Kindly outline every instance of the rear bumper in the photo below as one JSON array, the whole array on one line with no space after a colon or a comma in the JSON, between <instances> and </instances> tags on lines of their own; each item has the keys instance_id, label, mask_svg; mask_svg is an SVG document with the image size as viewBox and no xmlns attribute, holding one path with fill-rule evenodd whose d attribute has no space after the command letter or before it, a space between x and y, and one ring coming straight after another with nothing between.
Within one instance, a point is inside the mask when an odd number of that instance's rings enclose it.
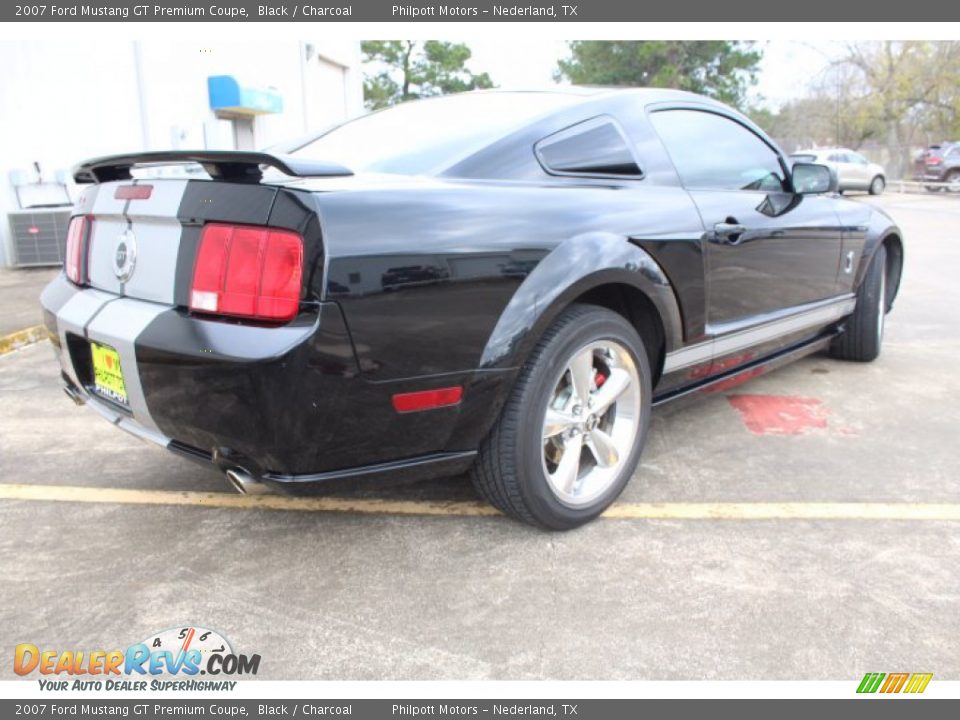
<instances>
[{"instance_id":1,"label":"rear bumper","mask_svg":"<svg viewBox=\"0 0 960 720\"><path fill-rule=\"evenodd\" d=\"M269 485L278 485L292 488L299 485L324 484L342 481L401 482L409 480L423 480L460 474L468 470L477 455L476 451L438 452L436 453L393 461L307 474L287 474L268 472L252 475L255 481ZM64 376L64 391L75 403L88 406L107 421L135 437L168 450L184 458L221 472L238 469L249 470L250 463L234 455L211 453L189 446L147 429L89 391L80 389Z\"/></svg>"},{"instance_id":2,"label":"rear bumper","mask_svg":"<svg viewBox=\"0 0 960 720\"><path fill-rule=\"evenodd\" d=\"M42 293L44 321L54 343L68 391L117 427L179 454L224 469L240 467L259 479L279 483L319 482L352 478L425 477L459 473L468 467L513 374L505 371L469 371L372 383L362 377L342 313L336 303L320 303L284 327L261 327L195 317L176 308L76 287L60 275ZM118 351L129 400L129 408L102 398L93 391L88 342L106 343ZM392 410L392 394L455 385L464 386L464 401L457 406L401 415Z\"/></svg>"}]
</instances>

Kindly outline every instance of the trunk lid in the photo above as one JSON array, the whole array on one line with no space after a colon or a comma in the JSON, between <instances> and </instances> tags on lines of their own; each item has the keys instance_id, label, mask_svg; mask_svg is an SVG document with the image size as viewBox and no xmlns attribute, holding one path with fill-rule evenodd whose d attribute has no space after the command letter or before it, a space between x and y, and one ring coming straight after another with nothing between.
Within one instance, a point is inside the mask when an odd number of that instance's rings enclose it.
<instances>
[{"instance_id":1,"label":"trunk lid","mask_svg":"<svg viewBox=\"0 0 960 720\"><path fill-rule=\"evenodd\" d=\"M165 151L103 157L83 162L74 169L75 181L86 185L76 210L92 220L86 256L88 285L117 295L169 305L186 305L201 228L208 222L268 227L280 186L262 182L264 168L272 168L291 178L344 177L353 173L340 165L266 153L223 151ZM300 212L280 211L287 218L303 217ZM284 227L289 220L279 219L274 225ZM302 233L303 227L290 228Z\"/></svg>"},{"instance_id":2,"label":"trunk lid","mask_svg":"<svg viewBox=\"0 0 960 720\"><path fill-rule=\"evenodd\" d=\"M81 211L91 217L92 223L87 255L88 281L92 287L114 294L171 305L175 304L177 265L183 231L179 210L190 180L166 180L108 182L89 188L80 204ZM140 187L145 194L149 190L149 196L130 199L118 197L125 188Z\"/></svg>"}]
</instances>

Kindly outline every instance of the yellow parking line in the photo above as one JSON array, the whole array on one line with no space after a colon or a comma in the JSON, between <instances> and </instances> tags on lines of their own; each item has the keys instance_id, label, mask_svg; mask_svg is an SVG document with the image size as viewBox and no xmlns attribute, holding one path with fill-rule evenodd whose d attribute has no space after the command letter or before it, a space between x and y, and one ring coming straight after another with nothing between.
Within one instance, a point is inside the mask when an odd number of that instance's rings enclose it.
<instances>
[{"instance_id":1,"label":"yellow parking line","mask_svg":"<svg viewBox=\"0 0 960 720\"><path fill-rule=\"evenodd\" d=\"M466 516L492 516L500 513L482 502L464 501L397 500L365 498L317 497L293 497L281 495L242 495L233 493L127 489L52 485L0 484L0 499L85 503L188 506L252 510L260 509L310 512L331 512L395 515ZM701 503L638 503L622 502L609 508L603 517L610 519L700 520L705 519L744 520L779 520L802 519L838 520L919 520L960 521L960 503L803 503L799 502Z\"/></svg>"},{"instance_id":2,"label":"yellow parking line","mask_svg":"<svg viewBox=\"0 0 960 720\"><path fill-rule=\"evenodd\" d=\"M260 509L296 511L412 515L498 515L492 507L479 502L462 502L386 500L366 498L314 497L295 497L276 494L242 495L238 493L128 489L50 485L0 484L0 499L8 499L84 503L193 506L235 509Z\"/></svg>"},{"instance_id":3,"label":"yellow parking line","mask_svg":"<svg viewBox=\"0 0 960 720\"><path fill-rule=\"evenodd\" d=\"M0 337L0 354L4 354L29 344L37 342L46 337L46 327L39 325L32 327L17 331Z\"/></svg>"}]
</instances>

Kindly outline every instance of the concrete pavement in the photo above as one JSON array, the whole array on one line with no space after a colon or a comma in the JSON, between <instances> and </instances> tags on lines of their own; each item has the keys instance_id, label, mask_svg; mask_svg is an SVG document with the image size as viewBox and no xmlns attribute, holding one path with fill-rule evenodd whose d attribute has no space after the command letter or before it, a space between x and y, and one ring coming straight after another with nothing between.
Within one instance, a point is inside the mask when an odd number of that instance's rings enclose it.
<instances>
[{"instance_id":1,"label":"concrete pavement","mask_svg":"<svg viewBox=\"0 0 960 720\"><path fill-rule=\"evenodd\" d=\"M887 196L865 199L887 208L907 234L906 275L879 360L860 366L817 355L702 402L656 410L644 459L621 503L715 503L731 510L724 519L606 519L569 534L546 534L490 514L430 515L285 511L184 505L0 499L0 649L22 642L61 648L123 647L163 628L191 622L218 629L241 651L262 654L261 679L850 679L878 669L933 672L938 679L960 679L960 524L954 521L903 519L750 519L735 510L739 503L954 505L960 502L955 443L960 414L953 399L960 390L954 360L960 348L960 200L948 196ZM117 432L89 410L72 406L58 389L52 351L42 343L0 358L0 484L30 484L56 494L60 486L158 492L224 492L223 478ZM393 487L362 485L337 490L340 499L474 503L476 498L466 478ZM745 397L760 397L795 414L794 434L758 421ZM10 664L0 664L0 679L12 676Z\"/></svg>"},{"instance_id":2,"label":"concrete pavement","mask_svg":"<svg viewBox=\"0 0 960 720\"><path fill-rule=\"evenodd\" d=\"M43 288L60 270L59 268L0 268L0 338L16 331L41 324L41 312L39 304L39 296Z\"/></svg>"}]
</instances>

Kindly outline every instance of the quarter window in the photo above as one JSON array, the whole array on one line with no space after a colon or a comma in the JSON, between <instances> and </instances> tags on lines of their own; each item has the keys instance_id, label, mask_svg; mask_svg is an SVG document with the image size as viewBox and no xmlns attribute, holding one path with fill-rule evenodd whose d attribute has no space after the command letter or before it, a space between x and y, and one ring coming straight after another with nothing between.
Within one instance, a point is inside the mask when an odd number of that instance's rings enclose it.
<instances>
[{"instance_id":1,"label":"quarter window","mask_svg":"<svg viewBox=\"0 0 960 720\"><path fill-rule=\"evenodd\" d=\"M642 172L624 136L615 123L607 118L596 118L568 128L542 140L535 147L535 152L544 169L551 173L593 176L624 176L641 177Z\"/></svg>"},{"instance_id":2,"label":"quarter window","mask_svg":"<svg viewBox=\"0 0 960 720\"><path fill-rule=\"evenodd\" d=\"M691 188L770 191L783 191L787 186L785 173L777 153L757 135L736 121L712 112L686 109L658 111L651 114L651 121L664 143L684 186Z\"/></svg>"}]
</instances>

